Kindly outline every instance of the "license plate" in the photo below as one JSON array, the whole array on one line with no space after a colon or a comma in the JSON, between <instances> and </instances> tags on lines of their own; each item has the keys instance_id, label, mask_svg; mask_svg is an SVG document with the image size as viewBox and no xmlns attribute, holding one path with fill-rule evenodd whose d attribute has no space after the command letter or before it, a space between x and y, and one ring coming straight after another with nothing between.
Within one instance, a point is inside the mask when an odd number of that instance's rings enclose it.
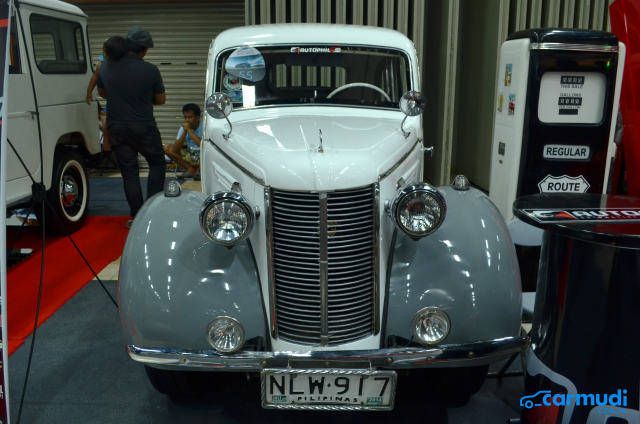
<instances>
[{"instance_id":1,"label":"license plate","mask_svg":"<svg viewBox=\"0 0 640 424\"><path fill-rule=\"evenodd\" d=\"M393 410L397 377L396 371L383 371L347 369L266 369L261 372L262 394L262 406L266 408L289 409L320 409L343 410Z\"/></svg>"}]
</instances>

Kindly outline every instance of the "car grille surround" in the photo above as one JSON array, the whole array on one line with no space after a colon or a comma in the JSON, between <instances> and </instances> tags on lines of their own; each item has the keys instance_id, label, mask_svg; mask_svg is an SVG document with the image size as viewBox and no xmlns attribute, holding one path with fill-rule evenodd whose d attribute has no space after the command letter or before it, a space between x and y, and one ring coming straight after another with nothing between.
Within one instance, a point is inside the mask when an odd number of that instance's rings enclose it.
<instances>
[{"instance_id":1,"label":"car grille surround","mask_svg":"<svg viewBox=\"0 0 640 424\"><path fill-rule=\"evenodd\" d=\"M373 185L362 188L329 192L301 192L270 189L270 257L273 310L277 337L290 342L307 345L330 346L356 341L375 333L377 300L377 191Z\"/></svg>"}]
</instances>

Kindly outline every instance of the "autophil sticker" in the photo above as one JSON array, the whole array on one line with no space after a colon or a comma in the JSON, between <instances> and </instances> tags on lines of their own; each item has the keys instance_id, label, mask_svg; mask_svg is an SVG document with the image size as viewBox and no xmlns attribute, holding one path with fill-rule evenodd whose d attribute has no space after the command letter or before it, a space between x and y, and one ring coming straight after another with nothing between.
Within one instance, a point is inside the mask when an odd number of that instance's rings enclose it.
<instances>
[{"instance_id":1,"label":"autophil sticker","mask_svg":"<svg viewBox=\"0 0 640 424\"><path fill-rule=\"evenodd\" d=\"M290 50L291 53L299 54L302 53L341 53L342 49L341 47L291 47Z\"/></svg>"},{"instance_id":2,"label":"autophil sticker","mask_svg":"<svg viewBox=\"0 0 640 424\"><path fill-rule=\"evenodd\" d=\"M544 223L572 223L595 222L640 222L640 208L586 208L580 209L575 208L571 209L528 209L522 210L528 215L537 222Z\"/></svg>"},{"instance_id":3,"label":"autophil sticker","mask_svg":"<svg viewBox=\"0 0 640 424\"><path fill-rule=\"evenodd\" d=\"M590 159L590 147L585 145L564 145L550 144L544 146L543 153L544 159L553 160L580 161L586 161Z\"/></svg>"},{"instance_id":4,"label":"autophil sticker","mask_svg":"<svg viewBox=\"0 0 640 424\"><path fill-rule=\"evenodd\" d=\"M566 175L558 176L547 175L544 179L539 182L538 186L540 193L586 193L590 186L590 185L584 176L571 177Z\"/></svg>"}]
</instances>

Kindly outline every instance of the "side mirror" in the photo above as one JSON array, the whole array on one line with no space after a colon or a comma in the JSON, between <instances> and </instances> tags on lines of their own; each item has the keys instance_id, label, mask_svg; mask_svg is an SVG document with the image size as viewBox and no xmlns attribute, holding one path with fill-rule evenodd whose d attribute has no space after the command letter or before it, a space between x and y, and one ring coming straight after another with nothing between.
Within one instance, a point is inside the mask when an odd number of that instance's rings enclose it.
<instances>
[{"instance_id":1,"label":"side mirror","mask_svg":"<svg viewBox=\"0 0 640 424\"><path fill-rule=\"evenodd\" d=\"M223 135L223 136L227 141L232 131L232 125L228 117L233 109L233 105L229 96L223 93L215 93L206 99L205 108L208 115L216 119L226 119L230 128L228 133Z\"/></svg>"},{"instance_id":2,"label":"side mirror","mask_svg":"<svg viewBox=\"0 0 640 424\"><path fill-rule=\"evenodd\" d=\"M421 92L415 91L409 91L404 93L400 100L399 105L400 109L405 115L405 116L401 124L401 130L406 139L410 134L410 132L406 132L403 127L405 121L408 116L416 116L422 114L425 108L426 104L426 100L424 96Z\"/></svg>"}]
</instances>

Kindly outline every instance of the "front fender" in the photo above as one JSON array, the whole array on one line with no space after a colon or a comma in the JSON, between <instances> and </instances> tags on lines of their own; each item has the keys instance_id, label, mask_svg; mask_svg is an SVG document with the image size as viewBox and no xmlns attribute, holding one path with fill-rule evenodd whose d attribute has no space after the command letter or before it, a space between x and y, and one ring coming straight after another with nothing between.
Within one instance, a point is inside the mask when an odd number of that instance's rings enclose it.
<instances>
[{"instance_id":1,"label":"front fender","mask_svg":"<svg viewBox=\"0 0 640 424\"><path fill-rule=\"evenodd\" d=\"M243 325L247 341L259 336L266 340L266 324L258 274L249 242L242 243L230 249L214 243L205 237L199 225L199 210L206 196L202 193L186 190L178 197L166 197L161 193L148 200L138 214L128 235L121 261L118 285L118 295L121 321L129 344L158 347L189 349L212 349L206 339L207 326L216 316L229 316L235 318Z\"/></svg>"},{"instance_id":2,"label":"front fender","mask_svg":"<svg viewBox=\"0 0 640 424\"><path fill-rule=\"evenodd\" d=\"M398 336L408 340L412 338L411 322L415 313L426 306L436 306L445 310L451 321L451 330L444 343L468 343L519 335L521 320L521 306L522 302L520 273L514 246L501 214L485 194L473 188L466 191L457 191L447 185L439 188L447 203L447 214L443 223L434 233L419 240L412 240L403 231L398 231L393 249L389 276L386 312L386 336Z\"/></svg>"}]
</instances>

